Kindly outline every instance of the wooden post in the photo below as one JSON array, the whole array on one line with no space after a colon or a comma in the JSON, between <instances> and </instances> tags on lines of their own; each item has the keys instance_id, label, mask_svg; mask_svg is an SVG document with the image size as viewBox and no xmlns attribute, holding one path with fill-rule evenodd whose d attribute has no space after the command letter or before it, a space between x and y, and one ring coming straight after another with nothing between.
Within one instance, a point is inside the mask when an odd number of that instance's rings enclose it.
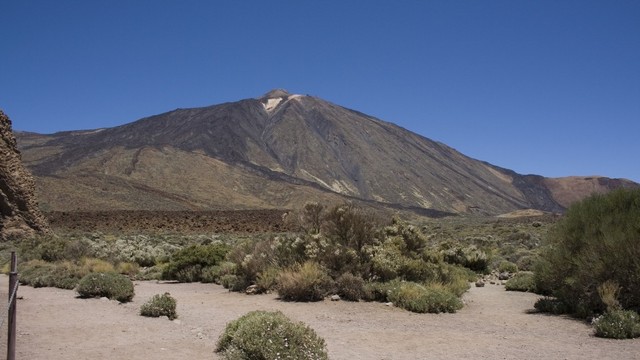
<instances>
[{"instance_id":1,"label":"wooden post","mask_svg":"<svg viewBox=\"0 0 640 360\"><path fill-rule=\"evenodd\" d=\"M9 276L9 301L11 301L8 312L8 328L7 351L7 360L15 360L16 327L16 314L17 294L17 290L14 294L14 290L17 284L18 279L17 264L17 259L15 251L11 251L11 270Z\"/></svg>"}]
</instances>

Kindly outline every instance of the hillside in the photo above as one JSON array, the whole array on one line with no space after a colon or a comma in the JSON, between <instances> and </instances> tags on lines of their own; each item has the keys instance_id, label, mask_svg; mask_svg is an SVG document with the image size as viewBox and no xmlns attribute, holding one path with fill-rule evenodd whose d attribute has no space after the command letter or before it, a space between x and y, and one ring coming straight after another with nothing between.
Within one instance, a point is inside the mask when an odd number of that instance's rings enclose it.
<instances>
[{"instance_id":1,"label":"hillside","mask_svg":"<svg viewBox=\"0 0 640 360\"><path fill-rule=\"evenodd\" d=\"M562 211L571 200L619 186L638 186L627 180L601 180L574 178L568 181L521 174L470 158L443 144L426 138L395 125L331 103L316 97L290 94L283 90L274 90L258 98L200 108L178 109L113 128L64 132L48 135L21 133L18 138L25 163L36 177L40 202L45 210L184 210L294 208L310 200L330 202L359 201L380 206L438 213L469 213L496 214L528 208L554 212Z\"/></svg>"}]
</instances>

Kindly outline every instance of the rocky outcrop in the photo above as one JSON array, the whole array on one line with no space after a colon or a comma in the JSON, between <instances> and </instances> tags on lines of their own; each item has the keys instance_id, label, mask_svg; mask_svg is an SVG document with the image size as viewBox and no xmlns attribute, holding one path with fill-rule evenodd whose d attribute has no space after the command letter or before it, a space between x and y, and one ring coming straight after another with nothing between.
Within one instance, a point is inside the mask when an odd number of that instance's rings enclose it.
<instances>
[{"instance_id":1,"label":"rocky outcrop","mask_svg":"<svg viewBox=\"0 0 640 360\"><path fill-rule=\"evenodd\" d=\"M47 222L39 210L35 196L35 184L32 176L24 167L21 161L21 155L17 147L16 140L12 131L10 119L0 109L0 230L0 240L17 239L33 235L37 233L44 233L49 232Z\"/></svg>"}]
</instances>

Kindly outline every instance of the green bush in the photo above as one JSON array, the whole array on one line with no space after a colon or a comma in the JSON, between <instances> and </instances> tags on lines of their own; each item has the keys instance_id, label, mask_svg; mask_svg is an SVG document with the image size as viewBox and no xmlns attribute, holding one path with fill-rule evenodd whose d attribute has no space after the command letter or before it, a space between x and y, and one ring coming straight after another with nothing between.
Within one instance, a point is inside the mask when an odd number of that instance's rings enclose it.
<instances>
[{"instance_id":1,"label":"green bush","mask_svg":"<svg viewBox=\"0 0 640 360\"><path fill-rule=\"evenodd\" d=\"M51 263L40 260L33 260L19 264L19 280L21 284L37 287L54 287L64 289L71 289L75 288L80 280L86 273L82 268L68 261L55 263Z\"/></svg>"},{"instance_id":2,"label":"green bush","mask_svg":"<svg viewBox=\"0 0 640 360\"><path fill-rule=\"evenodd\" d=\"M425 286L410 282L404 282L398 284L389 290L387 298L397 306L410 311L420 313L436 313L447 312L451 313L455 312L463 307L462 301L443 286L436 284L432 284Z\"/></svg>"},{"instance_id":3,"label":"green bush","mask_svg":"<svg viewBox=\"0 0 640 360\"><path fill-rule=\"evenodd\" d=\"M536 288L535 279L533 273L529 272L521 272L514 275L514 277L508 280L505 285L505 290L509 291L536 292Z\"/></svg>"},{"instance_id":4,"label":"green bush","mask_svg":"<svg viewBox=\"0 0 640 360\"><path fill-rule=\"evenodd\" d=\"M176 300L168 292L161 295L159 294L154 295L151 299L141 306L140 313L142 316L153 317L167 316L169 320L173 320L177 318L176 306L177 304Z\"/></svg>"},{"instance_id":5,"label":"green bush","mask_svg":"<svg viewBox=\"0 0 640 360\"><path fill-rule=\"evenodd\" d=\"M236 275L231 274L227 274L220 277L220 283L223 287L232 291L244 291L249 285L245 280L245 279Z\"/></svg>"},{"instance_id":6,"label":"green bush","mask_svg":"<svg viewBox=\"0 0 640 360\"><path fill-rule=\"evenodd\" d=\"M640 337L640 316L635 311L627 310L611 310L613 311L608 311L593 320L596 336L605 338L624 339L635 338Z\"/></svg>"},{"instance_id":7,"label":"green bush","mask_svg":"<svg viewBox=\"0 0 640 360\"><path fill-rule=\"evenodd\" d=\"M594 195L571 206L562 220L558 222L548 238L548 243L541 255L541 261L535 266L536 284L541 292L555 296L569 307L569 311L579 316L589 316L594 313L601 313L606 310L606 306L599 297L597 289L603 282L612 281L620 286L620 305L622 309L640 309L640 245L640 189L620 189L604 195Z\"/></svg>"},{"instance_id":8,"label":"green bush","mask_svg":"<svg viewBox=\"0 0 640 360\"><path fill-rule=\"evenodd\" d=\"M350 273L345 273L336 279L336 289L339 296L343 299L351 301L357 301L365 297L365 283L363 279Z\"/></svg>"},{"instance_id":9,"label":"green bush","mask_svg":"<svg viewBox=\"0 0 640 360\"><path fill-rule=\"evenodd\" d=\"M460 265L478 272L487 272L488 267L490 260L486 253L475 246L472 245L467 247L454 247L449 249L443 250L442 255L447 263Z\"/></svg>"},{"instance_id":10,"label":"green bush","mask_svg":"<svg viewBox=\"0 0 640 360\"><path fill-rule=\"evenodd\" d=\"M277 291L281 299L288 301L318 301L323 300L326 295L331 291L333 284L331 279L325 270L318 264L314 262L307 262L302 265L298 265L291 269L283 271L278 278L278 284Z\"/></svg>"},{"instance_id":11,"label":"green bush","mask_svg":"<svg viewBox=\"0 0 640 360\"><path fill-rule=\"evenodd\" d=\"M302 359L317 360L328 359L325 341L317 335L315 331L301 322L293 322L280 312L253 311L227 324L217 343L216 352L222 352L225 359Z\"/></svg>"},{"instance_id":12,"label":"green bush","mask_svg":"<svg viewBox=\"0 0 640 360\"><path fill-rule=\"evenodd\" d=\"M279 275L282 270L277 267L270 267L259 273L257 277L256 282L257 289L259 293L263 293L278 289L277 288L278 280Z\"/></svg>"},{"instance_id":13,"label":"green bush","mask_svg":"<svg viewBox=\"0 0 640 360\"><path fill-rule=\"evenodd\" d=\"M115 273L90 273L83 277L78 284L77 291L81 298L98 297L106 297L110 299L114 299L120 302L130 302L134 296L134 287L132 281L127 277L123 275Z\"/></svg>"},{"instance_id":14,"label":"green bush","mask_svg":"<svg viewBox=\"0 0 640 360\"><path fill-rule=\"evenodd\" d=\"M363 300L370 301L387 302L389 293L391 289L398 286L402 282L399 280L395 280L387 282L371 282L365 283L363 290Z\"/></svg>"},{"instance_id":15,"label":"green bush","mask_svg":"<svg viewBox=\"0 0 640 360\"><path fill-rule=\"evenodd\" d=\"M569 310L566 304L559 300L554 298L545 297L537 300L535 304L534 303L534 308L540 312L554 314L558 315L565 314L569 312Z\"/></svg>"},{"instance_id":16,"label":"green bush","mask_svg":"<svg viewBox=\"0 0 640 360\"><path fill-rule=\"evenodd\" d=\"M177 280L181 282L196 282L202 280L202 272L204 268L217 265L222 261L229 250L228 246L218 243L206 245L194 245L183 249L173 254L170 261L164 269L161 277L166 280Z\"/></svg>"},{"instance_id":17,"label":"green bush","mask_svg":"<svg viewBox=\"0 0 640 360\"><path fill-rule=\"evenodd\" d=\"M517 273L518 271L518 266L514 263L505 260L505 261L500 262L498 266L498 271L502 273L504 272L511 273Z\"/></svg>"}]
</instances>

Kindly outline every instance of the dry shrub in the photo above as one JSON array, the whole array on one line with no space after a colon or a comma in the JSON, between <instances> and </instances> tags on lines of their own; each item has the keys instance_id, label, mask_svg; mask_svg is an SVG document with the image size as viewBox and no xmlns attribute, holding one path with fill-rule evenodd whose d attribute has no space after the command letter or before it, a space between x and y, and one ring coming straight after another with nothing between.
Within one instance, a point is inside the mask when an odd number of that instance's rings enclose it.
<instances>
[{"instance_id":1,"label":"dry shrub","mask_svg":"<svg viewBox=\"0 0 640 360\"><path fill-rule=\"evenodd\" d=\"M328 294L332 287L332 281L326 271L318 264L314 262L306 262L302 265L298 265L288 270L283 271L278 278L278 285L277 290L281 299L288 301L320 301Z\"/></svg>"}]
</instances>

